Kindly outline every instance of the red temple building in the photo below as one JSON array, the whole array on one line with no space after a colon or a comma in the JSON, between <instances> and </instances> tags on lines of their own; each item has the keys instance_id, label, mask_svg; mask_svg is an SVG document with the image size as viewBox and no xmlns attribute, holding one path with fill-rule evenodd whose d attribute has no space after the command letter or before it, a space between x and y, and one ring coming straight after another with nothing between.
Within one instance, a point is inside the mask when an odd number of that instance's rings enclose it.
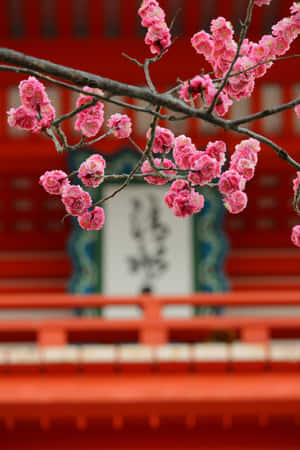
<instances>
[{"instance_id":1,"label":"red temple building","mask_svg":"<svg viewBox=\"0 0 300 450\"><path fill-rule=\"evenodd\" d=\"M300 253L290 242L290 229L299 220L293 210L291 182L295 172L266 146L261 153L256 178L248 186L249 206L240 216L226 216L224 226L230 245L224 269L231 287L230 292L192 293L179 295L106 295L77 290L77 296L67 292L70 278L77 265L66 250L72 227L68 221L61 222L64 211L59 202L44 193L38 183L39 176L46 170L68 167L67 155L58 156L49 140L38 135L26 134L8 127L5 111L19 103L17 86L22 76L1 70L0 77L0 128L1 144L0 193L0 444L6 450L86 449L153 448L237 450L300 449ZM141 60L147 55L136 11L140 2L135 0L6 0L0 3L0 31L2 46L44 59L128 83L144 84L143 72L121 55L122 51ZM153 67L153 79L161 90L198 72L203 62L190 46L189 39L197 30L208 27L211 19L221 15L231 20L237 28L248 1L226 1L160 0L170 19L181 8L173 30L178 38L165 57ZM296 58L277 63L258 84L253 96L232 108L231 118L287 102L299 95L299 64ZM296 159L300 132L300 123L293 111L289 111L252 123L252 129L265 134L284 148ZM174 132L188 134L199 148L209 140L223 139L232 147L240 141L239 135L218 131L191 119L173 127ZM280 18L288 15L289 1L274 0L269 8L256 8L249 33L253 41L270 30L271 25ZM90 317L82 312L97 311L116 305L126 307L134 305L141 314L136 318L118 318L111 320L103 316ZM76 97L69 91L49 85L47 89L59 114L71 111ZM187 318L164 316L164 310L170 306L186 305L196 311L209 307L210 315L192 315ZM135 140L142 145L149 122L132 111ZM100 143L94 148L112 158L123 150L116 141L107 139L104 146ZM298 54L300 50L297 40L289 53ZM66 131L76 138L70 122ZM107 115L116 110L109 105Z\"/></svg>"}]
</instances>

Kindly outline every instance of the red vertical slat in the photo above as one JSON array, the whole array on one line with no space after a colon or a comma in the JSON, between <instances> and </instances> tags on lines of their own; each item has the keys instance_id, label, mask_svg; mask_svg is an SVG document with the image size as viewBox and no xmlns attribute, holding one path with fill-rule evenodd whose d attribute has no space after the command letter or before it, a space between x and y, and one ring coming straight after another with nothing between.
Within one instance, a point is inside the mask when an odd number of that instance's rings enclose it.
<instances>
[{"instance_id":1,"label":"red vertical slat","mask_svg":"<svg viewBox=\"0 0 300 450\"><path fill-rule=\"evenodd\" d=\"M87 0L87 6L88 28L88 36L92 38L100 37L104 35L104 0Z\"/></svg>"},{"instance_id":2,"label":"red vertical slat","mask_svg":"<svg viewBox=\"0 0 300 450\"><path fill-rule=\"evenodd\" d=\"M290 16L290 12L289 9L293 2L291 1L282 1L282 0L278 2L278 19L281 20L282 18Z\"/></svg>"},{"instance_id":3,"label":"red vertical slat","mask_svg":"<svg viewBox=\"0 0 300 450\"><path fill-rule=\"evenodd\" d=\"M294 123L294 108L292 108L280 114L283 114L283 132L286 136L290 138L294 136L294 134L295 134L293 125ZM286 103L292 100L293 96L293 88L292 84L284 84L286 85L282 85L282 98L283 96L282 103Z\"/></svg>"},{"instance_id":4,"label":"red vertical slat","mask_svg":"<svg viewBox=\"0 0 300 450\"><path fill-rule=\"evenodd\" d=\"M221 0L217 0L216 3L216 8L215 15L213 18L220 16L221 16L231 21L233 20L234 10L234 0L229 0L225 1Z\"/></svg>"},{"instance_id":5,"label":"red vertical slat","mask_svg":"<svg viewBox=\"0 0 300 450\"><path fill-rule=\"evenodd\" d=\"M7 116L5 113L9 108L7 104L7 88L0 87L0 106L2 113L1 115L0 113L0 136L3 138L7 133L7 126L8 128L7 120Z\"/></svg>"},{"instance_id":6,"label":"red vertical slat","mask_svg":"<svg viewBox=\"0 0 300 450\"><path fill-rule=\"evenodd\" d=\"M42 2L39 0L32 0L28 1L23 1L24 35L25 33L26 38L41 38L41 22L42 16L41 12Z\"/></svg>"},{"instance_id":7,"label":"red vertical slat","mask_svg":"<svg viewBox=\"0 0 300 450\"><path fill-rule=\"evenodd\" d=\"M258 41L264 33L265 17L266 12L265 8L267 8L267 6L257 7L259 6L254 5L253 10L251 24L249 29L251 30L251 37L256 41Z\"/></svg>"},{"instance_id":8,"label":"red vertical slat","mask_svg":"<svg viewBox=\"0 0 300 450\"><path fill-rule=\"evenodd\" d=\"M136 35L138 17L137 13L138 5L136 0L128 0L124 1L120 1L120 33L122 37L132 37Z\"/></svg>"},{"instance_id":9,"label":"red vertical slat","mask_svg":"<svg viewBox=\"0 0 300 450\"><path fill-rule=\"evenodd\" d=\"M0 3L0 38L5 39L9 38L9 21L8 4L9 0L2 0Z\"/></svg>"},{"instance_id":10,"label":"red vertical slat","mask_svg":"<svg viewBox=\"0 0 300 450\"><path fill-rule=\"evenodd\" d=\"M184 34L190 36L201 30L200 29L201 19L203 6L202 2L184 2L184 10L179 13L183 14L184 28Z\"/></svg>"},{"instance_id":11,"label":"red vertical slat","mask_svg":"<svg viewBox=\"0 0 300 450\"><path fill-rule=\"evenodd\" d=\"M67 0L59 1L61 0L56 0L56 7L55 9L56 13L57 33L58 37L72 37L73 33L73 9L72 5L74 0Z\"/></svg>"},{"instance_id":12,"label":"red vertical slat","mask_svg":"<svg viewBox=\"0 0 300 450\"><path fill-rule=\"evenodd\" d=\"M250 114L253 114L259 112L262 108L262 100L261 96L262 88L262 84L260 83L256 84L255 88L250 98ZM262 120L258 120L250 123L251 125L251 129L256 132L260 133L262 129Z\"/></svg>"}]
</instances>

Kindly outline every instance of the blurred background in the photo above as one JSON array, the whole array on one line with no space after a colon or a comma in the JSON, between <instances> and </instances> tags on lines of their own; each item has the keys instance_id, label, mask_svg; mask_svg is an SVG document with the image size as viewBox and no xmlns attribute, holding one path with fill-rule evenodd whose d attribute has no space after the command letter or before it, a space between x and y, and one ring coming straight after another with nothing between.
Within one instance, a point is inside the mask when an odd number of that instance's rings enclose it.
<instances>
[{"instance_id":1,"label":"blurred background","mask_svg":"<svg viewBox=\"0 0 300 450\"><path fill-rule=\"evenodd\" d=\"M300 222L292 206L292 180L296 173L268 148L262 145L255 179L247 183L248 207L241 215L226 215L219 195L212 190L204 191L207 200L204 212L190 220L175 219L163 205L164 190L135 183L119 197L104 205L108 222L100 232L84 232L67 218L61 201L45 193L37 182L45 170L60 169L71 172L92 152L101 152L108 159L108 172L129 171L137 159L137 154L130 144L109 137L90 148L68 155L57 155L51 141L40 135L25 133L8 126L5 111L19 105L18 82L27 77L7 72L0 72L0 132L1 146L0 187L0 433L6 449L23 448L98 448L103 436L103 448L228 448L299 448L299 340L300 269L299 252L290 242L291 227ZM0 5L0 31L2 46L54 62L131 84L144 85L143 71L123 56L123 52L141 61L150 55L145 45L137 11L140 0L1 0ZM152 79L160 92L210 67L190 46L191 36L201 29L209 30L210 21L220 15L232 20L237 37L248 1L161 0L160 4L166 11L168 24L177 13L172 33L176 40L163 59L151 67ZM236 118L287 102L299 95L299 61L295 58L276 63L257 84L253 96L233 105L227 117ZM291 110L250 124L251 129L271 138L297 159L300 129L295 113ZM198 148L204 148L209 141L223 139L231 152L242 137L190 118L184 122L160 123L176 133L189 135ZM290 3L283 0L272 0L270 7L255 7L248 37L256 42L281 18L289 15ZM133 139L143 148L150 119L146 114L123 110L109 103L105 107L106 120L113 112L126 112L133 119ZM77 94L49 84L47 90L58 115L70 111L75 105ZM63 128L73 143L81 139L70 120ZM109 184L93 193L95 200L112 190L114 186ZM299 54L300 47L296 40L288 54ZM123 99L141 106L137 100Z\"/></svg>"}]
</instances>

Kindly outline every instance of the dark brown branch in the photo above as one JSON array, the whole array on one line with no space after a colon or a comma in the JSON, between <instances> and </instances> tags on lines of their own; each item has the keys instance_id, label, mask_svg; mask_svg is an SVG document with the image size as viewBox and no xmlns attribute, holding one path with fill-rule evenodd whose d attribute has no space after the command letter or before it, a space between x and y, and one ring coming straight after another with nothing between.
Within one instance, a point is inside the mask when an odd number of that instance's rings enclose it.
<instances>
[{"instance_id":1,"label":"dark brown branch","mask_svg":"<svg viewBox=\"0 0 300 450\"><path fill-rule=\"evenodd\" d=\"M166 94L159 94L151 92L148 88L129 85L86 72L77 70L23 54L7 48L0 48L0 61L9 64L17 65L33 71L38 72L59 78L72 83L78 86L87 86L102 89L114 95L126 96L132 98L143 100L151 104L166 108L174 112L178 112L191 117L199 118L227 130L230 122L208 114L206 111L193 108L182 101ZM146 112L154 115L154 112L144 109L131 108Z\"/></svg>"},{"instance_id":2,"label":"dark brown branch","mask_svg":"<svg viewBox=\"0 0 300 450\"><path fill-rule=\"evenodd\" d=\"M295 169L300 170L300 164L293 159L286 151L276 144L271 140L266 137L261 135L246 128L242 128L242 127L237 126L232 128L232 130L240 134L248 136L256 139L262 143L266 144L267 145L275 151L279 157L285 161L290 165L295 168Z\"/></svg>"},{"instance_id":3,"label":"dark brown branch","mask_svg":"<svg viewBox=\"0 0 300 450\"><path fill-rule=\"evenodd\" d=\"M298 98L287 103L271 108L266 109L257 113L242 117L238 119L232 121L232 126L238 126L238 125L247 123L273 115L284 111L292 108L299 104L300 104L300 98Z\"/></svg>"}]
</instances>

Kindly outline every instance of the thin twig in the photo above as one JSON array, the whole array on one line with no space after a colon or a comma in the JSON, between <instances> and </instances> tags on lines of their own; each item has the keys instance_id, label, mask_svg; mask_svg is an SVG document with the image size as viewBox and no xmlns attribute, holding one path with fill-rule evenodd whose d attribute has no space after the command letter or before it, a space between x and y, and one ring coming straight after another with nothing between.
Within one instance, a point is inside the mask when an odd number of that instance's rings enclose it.
<instances>
[{"instance_id":1,"label":"thin twig","mask_svg":"<svg viewBox=\"0 0 300 450\"><path fill-rule=\"evenodd\" d=\"M254 1L255 0L249 0L249 3L247 9L245 22L242 25L242 26L236 52L234 57L233 58L229 68L212 101L207 111L211 114L215 106L218 99L219 94L220 94L226 85L230 75L236 62L240 55L240 50L243 42L246 36L251 20Z\"/></svg>"},{"instance_id":2,"label":"thin twig","mask_svg":"<svg viewBox=\"0 0 300 450\"><path fill-rule=\"evenodd\" d=\"M298 215L300 215L299 205L300 195L300 183L299 183L296 190L293 201L293 204L294 208Z\"/></svg>"},{"instance_id":3,"label":"thin twig","mask_svg":"<svg viewBox=\"0 0 300 450\"><path fill-rule=\"evenodd\" d=\"M137 149L140 154L144 154L144 150L129 136L127 138L133 146Z\"/></svg>"},{"instance_id":4,"label":"thin twig","mask_svg":"<svg viewBox=\"0 0 300 450\"><path fill-rule=\"evenodd\" d=\"M284 104L271 108L266 109L257 113L242 117L238 119L230 121L232 122L232 126L238 126L238 125L247 123L252 122L255 120L261 119L284 111L292 108L299 104L300 104L300 97L296 99Z\"/></svg>"},{"instance_id":5,"label":"thin twig","mask_svg":"<svg viewBox=\"0 0 300 450\"><path fill-rule=\"evenodd\" d=\"M300 164L293 159L287 152L278 145L276 144L271 140L266 137L261 135L246 128L242 128L242 127L237 126L230 128L234 131L240 134L248 136L256 139L262 143L266 144L267 145L275 151L279 157L285 161L290 165L298 170L300 170Z\"/></svg>"}]
</instances>

